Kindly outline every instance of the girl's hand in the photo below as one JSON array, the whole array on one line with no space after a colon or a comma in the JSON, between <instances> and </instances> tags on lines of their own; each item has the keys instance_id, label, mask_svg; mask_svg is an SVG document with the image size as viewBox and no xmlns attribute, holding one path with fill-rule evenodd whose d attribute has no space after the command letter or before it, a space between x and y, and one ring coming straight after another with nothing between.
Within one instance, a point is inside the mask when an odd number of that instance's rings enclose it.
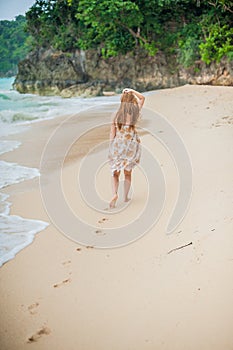
<instances>
[{"instance_id":1,"label":"girl's hand","mask_svg":"<svg viewBox=\"0 0 233 350\"><path fill-rule=\"evenodd\" d=\"M133 90L129 88L125 88L124 90L123 88L123 93L127 93Z\"/></svg>"},{"instance_id":2,"label":"girl's hand","mask_svg":"<svg viewBox=\"0 0 233 350\"><path fill-rule=\"evenodd\" d=\"M141 109L144 103L145 99L145 98L142 94L135 90L130 88L125 88L124 90L123 88L123 93L126 93L131 92L139 99L138 103L139 105L139 109Z\"/></svg>"}]
</instances>

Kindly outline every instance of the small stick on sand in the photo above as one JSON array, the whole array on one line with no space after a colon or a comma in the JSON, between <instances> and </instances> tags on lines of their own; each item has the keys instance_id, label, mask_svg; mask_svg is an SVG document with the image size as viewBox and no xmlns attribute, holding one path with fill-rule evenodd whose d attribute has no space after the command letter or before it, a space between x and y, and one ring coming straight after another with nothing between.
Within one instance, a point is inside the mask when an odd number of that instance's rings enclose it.
<instances>
[{"instance_id":1,"label":"small stick on sand","mask_svg":"<svg viewBox=\"0 0 233 350\"><path fill-rule=\"evenodd\" d=\"M173 249L168 252L167 254L173 253L172 252L183 248L193 244L192 242L191 242L187 244Z\"/></svg>"}]
</instances>

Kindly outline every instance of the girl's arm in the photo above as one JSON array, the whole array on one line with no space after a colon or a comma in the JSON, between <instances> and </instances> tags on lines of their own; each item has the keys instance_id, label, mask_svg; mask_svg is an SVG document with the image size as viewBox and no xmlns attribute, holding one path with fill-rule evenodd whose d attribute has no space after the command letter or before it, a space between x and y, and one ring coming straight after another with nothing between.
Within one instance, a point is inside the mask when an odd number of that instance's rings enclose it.
<instances>
[{"instance_id":1,"label":"girl's arm","mask_svg":"<svg viewBox=\"0 0 233 350\"><path fill-rule=\"evenodd\" d=\"M114 122L111 124L110 131L110 142L115 138L116 132L116 126Z\"/></svg>"},{"instance_id":2,"label":"girl's arm","mask_svg":"<svg viewBox=\"0 0 233 350\"><path fill-rule=\"evenodd\" d=\"M131 92L129 91L133 92L133 94L137 97L139 101L138 100L139 108L141 109L144 103L145 99L145 98L142 94L137 91L133 89L127 88L126 87L123 91L124 94L124 90L126 92Z\"/></svg>"},{"instance_id":3,"label":"girl's arm","mask_svg":"<svg viewBox=\"0 0 233 350\"><path fill-rule=\"evenodd\" d=\"M115 138L116 132L116 116L117 115L113 114L112 119L112 121L110 129L110 142Z\"/></svg>"}]
</instances>

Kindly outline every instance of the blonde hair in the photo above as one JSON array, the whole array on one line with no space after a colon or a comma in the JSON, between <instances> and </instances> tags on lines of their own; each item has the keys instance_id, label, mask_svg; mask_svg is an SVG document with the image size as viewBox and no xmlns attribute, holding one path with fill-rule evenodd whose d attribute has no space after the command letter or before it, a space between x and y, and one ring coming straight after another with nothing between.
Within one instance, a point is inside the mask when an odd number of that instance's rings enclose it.
<instances>
[{"instance_id":1,"label":"blonde hair","mask_svg":"<svg viewBox=\"0 0 233 350\"><path fill-rule=\"evenodd\" d=\"M129 114L130 118L130 124L129 122L130 129L134 130L136 123L139 118L139 108L138 101L134 94L130 91L131 92L124 92L122 95L121 100L121 104L118 110L114 119L119 129L121 129L122 125L126 124L127 117Z\"/></svg>"}]
</instances>

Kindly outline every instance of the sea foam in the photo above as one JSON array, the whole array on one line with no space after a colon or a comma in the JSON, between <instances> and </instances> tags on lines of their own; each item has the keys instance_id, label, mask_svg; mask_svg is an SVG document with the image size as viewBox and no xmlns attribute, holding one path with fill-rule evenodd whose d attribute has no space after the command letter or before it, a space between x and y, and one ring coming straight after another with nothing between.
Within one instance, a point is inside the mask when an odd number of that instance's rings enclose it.
<instances>
[{"instance_id":1,"label":"sea foam","mask_svg":"<svg viewBox=\"0 0 233 350\"><path fill-rule=\"evenodd\" d=\"M0 155L8 152L13 150L17 148L21 145L21 142L14 140L0 140Z\"/></svg>"},{"instance_id":2,"label":"sea foam","mask_svg":"<svg viewBox=\"0 0 233 350\"><path fill-rule=\"evenodd\" d=\"M1 266L10 259L14 258L15 254L31 243L36 233L44 229L48 226L48 223L39 220L25 219L19 216L13 215L9 215L11 203L6 200L9 198L9 194L0 193L0 266ZM1 175L0 182L0 189L10 185L36 177L40 175L38 169L21 166L15 163L11 163L3 161L0 161L0 171ZM8 150L14 146L9 144L8 144Z\"/></svg>"},{"instance_id":3,"label":"sea foam","mask_svg":"<svg viewBox=\"0 0 233 350\"><path fill-rule=\"evenodd\" d=\"M1 175L0 182L0 189L9 185L15 184L25 180L34 178L35 177L40 175L39 170L36 168L30 168L18 165L17 163L13 163L2 161L0 161L0 171Z\"/></svg>"},{"instance_id":4,"label":"sea foam","mask_svg":"<svg viewBox=\"0 0 233 350\"><path fill-rule=\"evenodd\" d=\"M8 215L0 214L0 232L1 230L0 239L0 267L6 262L16 256L14 255L34 241L33 240L36 233L46 228L49 224L45 222L37 220L25 219L19 216L13 215Z\"/></svg>"}]
</instances>

